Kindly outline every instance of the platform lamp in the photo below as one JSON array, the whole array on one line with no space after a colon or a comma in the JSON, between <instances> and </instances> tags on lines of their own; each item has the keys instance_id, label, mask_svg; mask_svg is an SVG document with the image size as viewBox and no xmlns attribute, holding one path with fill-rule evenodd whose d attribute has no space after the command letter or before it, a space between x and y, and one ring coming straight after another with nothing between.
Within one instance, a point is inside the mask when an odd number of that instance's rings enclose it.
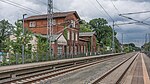
<instances>
[{"instance_id":1,"label":"platform lamp","mask_svg":"<svg viewBox=\"0 0 150 84\"><path fill-rule=\"evenodd\" d=\"M24 43L22 43L22 64L24 64L24 53L25 55L24 50ZM25 29L24 31L24 22L25 16L28 14L23 14L23 25L22 23L23 27L23 31L22 29L23 35L24 38Z\"/></svg>"}]
</instances>

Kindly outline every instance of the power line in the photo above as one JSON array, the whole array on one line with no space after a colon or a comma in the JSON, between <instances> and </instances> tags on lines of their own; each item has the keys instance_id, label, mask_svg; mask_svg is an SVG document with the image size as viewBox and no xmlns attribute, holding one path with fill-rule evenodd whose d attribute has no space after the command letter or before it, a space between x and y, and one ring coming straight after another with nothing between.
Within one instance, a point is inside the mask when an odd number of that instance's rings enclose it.
<instances>
[{"instance_id":1,"label":"power line","mask_svg":"<svg viewBox=\"0 0 150 84\"><path fill-rule=\"evenodd\" d=\"M122 17L122 21L125 23L113 24L115 25L121 30L123 29L118 25L123 25L132 24L139 23L137 22L125 22L125 21ZM120 12L119 10L113 2L112 0L111 1L111 2L115 9L118 13L117 13L119 16Z\"/></svg>"},{"instance_id":2,"label":"power line","mask_svg":"<svg viewBox=\"0 0 150 84\"><path fill-rule=\"evenodd\" d=\"M94 8L98 9L100 11L96 11L100 14L101 16L101 14L106 16L107 18L106 14L102 13L104 12L99 12L101 11L96 5L92 5L95 4L90 0L88 0Z\"/></svg>"},{"instance_id":3,"label":"power line","mask_svg":"<svg viewBox=\"0 0 150 84\"><path fill-rule=\"evenodd\" d=\"M146 21L146 20L150 19L150 17L147 18L142 21Z\"/></svg>"},{"instance_id":4,"label":"power line","mask_svg":"<svg viewBox=\"0 0 150 84\"><path fill-rule=\"evenodd\" d=\"M112 0L111 1L111 2L113 6L118 13L116 14L120 14L120 12L118 8L116 7ZM124 21L123 17L122 20ZM117 26L119 26L118 24Z\"/></svg>"},{"instance_id":5,"label":"power line","mask_svg":"<svg viewBox=\"0 0 150 84\"><path fill-rule=\"evenodd\" d=\"M104 11L109 17L113 22L113 23L112 27L113 26L112 30L113 34L112 43L112 53L116 52L115 51L115 37L114 32L115 34L114 28L115 24L114 26L114 20L113 19L105 9L98 0L95 1L98 3L98 4Z\"/></svg>"},{"instance_id":6,"label":"power line","mask_svg":"<svg viewBox=\"0 0 150 84\"><path fill-rule=\"evenodd\" d=\"M119 14L119 11L117 7L115 5L112 0L111 0L111 4L112 3L114 7L117 11Z\"/></svg>"},{"instance_id":7,"label":"power line","mask_svg":"<svg viewBox=\"0 0 150 84\"><path fill-rule=\"evenodd\" d=\"M127 15L138 14L145 13L149 13L150 11L141 11L143 12L138 12L128 13L120 14L123 15ZM147 18L142 21L145 21L149 19L150 19L150 17Z\"/></svg>"},{"instance_id":8,"label":"power line","mask_svg":"<svg viewBox=\"0 0 150 84\"><path fill-rule=\"evenodd\" d=\"M87 2L88 5L89 3L90 7L91 5L90 10L92 10L94 13L93 9L94 8L96 8L96 6L92 5L92 2L90 0L86 1L88 0L84 1L86 0L83 1ZM101 15L102 14L98 11L96 11L96 13ZM93 8L91 8L92 6Z\"/></svg>"},{"instance_id":9,"label":"power line","mask_svg":"<svg viewBox=\"0 0 150 84\"><path fill-rule=\"evenodd\" d=\"M105 9L98 0L95 1L99 4L99 5L109 17L113 22L114 20L113 19Z\"/></svg>"},{"instance_id":10,"label":"power line","mask_svg":"<svg viewBox=\"0 0 150 84\"><path fill-rule=\"evenodd\" d=\"M42 1L36 0L39 2L47 6L47 3ZM55 7L52 8L59 11L63 11Z\"/></svg>"},{"instance_id":11,"label":"power line","mask_svg":"<svg viewBox=\"0 0 150 84\"><path fill-rule=\"evenodd\" d=\"M125 16L121 14L119 14L119 16L129 19L135 21L139 23L143 23L142 24L150 26L150 24L145 23L142 21L137 20L130 17Z\"/></svg>"},{"instance_id":12,"label":"power line","mask_svg":"<svg viewBox=\"0 0 150 84\"><path fill-rule=\"evenodd\" d=\"M13 1L13 3L9 1L0 0L1 2L6 3L19 8L29 11L33 13L39 14L41 13L33 9L31 11L31 7L30 9L27 7L21 5L17 3L14 3Z\"/></svg>"},{"instance_id":13,"label":"power line","mask_svg":"<svg viewBox=\"0 0 150 84\"><path fill-rule=\"evenodd\" d=\"M127 13L121 14L124 15L128 15L135 14L146 13L150 12L150 11L141 11L143 12L139 12Z\"/></svg>"},{"instance_id":14,"label":"power line","mask_svg":"<svg viewBox=\"0 0 150 84\"><path fill-rule=\"evenodd\" d=\"M120 13L118 9L115 5L112 0L111 1L111 2L113 6L118 13L116 14ZM118 24L113 24L115 25L121 30L122 30ZM124 20L123 18L122 20Z\"/></svg>"},{"instance_id":15,"label":"power line","mask_svg":"<svg viewBox=\"0 0 150 84\"><path fill-rule=\"evenodd\" d=\"M7 1L17 5L19 5L25 8L29 9L38 13L41 13L41 11L38 11L33 9L26 6L24 6L18 3L14 2L10 0L7 0Z\"/></svg>"}]
</instances>

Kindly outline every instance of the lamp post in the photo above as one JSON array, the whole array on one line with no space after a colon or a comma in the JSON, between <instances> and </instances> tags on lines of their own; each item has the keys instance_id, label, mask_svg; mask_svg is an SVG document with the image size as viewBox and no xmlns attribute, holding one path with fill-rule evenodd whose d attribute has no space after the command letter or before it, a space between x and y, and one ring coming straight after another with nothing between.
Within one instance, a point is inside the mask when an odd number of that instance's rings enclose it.
<instances>
[{"instance_id":1,"label":"lamp post","mask_svg":"<svg viewBox=\"0 0 150 84\"><path fill-rule=\"evenodd\" d=\"M124 52L124 48L123 47L124 47L123 43L124 39L123 36L123 32L122 35L122 46L121 45L122 49L122 52Z\"/></svg>"},{"instance_id":2,"label":"lamp post","mask_svg":"<svg viewBox=\"0 0 150 84\"><path fill-rule=\"evenodd\" d=\"M112 42L112 53L115 53L115 34L114 36L115 32L114 29L115 25L114 24L114 20L113 22L113 29L112 30L113 34L112 37L113 35Z\"/></svg>"},{"instance_id":3,"label":"lamp post","mask_svg":"<svg viewBox=\"0 0 150 84\"><path fill-rule=\"evenodd\" d=\"M22 64L24 64L24 43L22 43ZM23 38L24 36L25 31L24 28L24 17L28 14L23 14L23 32L22 30L23 34Z\"/></svg>"}]
</instances>

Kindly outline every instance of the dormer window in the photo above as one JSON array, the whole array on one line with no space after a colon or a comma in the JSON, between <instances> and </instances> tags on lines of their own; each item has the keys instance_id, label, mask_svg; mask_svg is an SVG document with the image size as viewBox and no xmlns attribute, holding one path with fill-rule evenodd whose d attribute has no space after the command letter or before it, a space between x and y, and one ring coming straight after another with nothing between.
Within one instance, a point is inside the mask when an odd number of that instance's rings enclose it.
<instances>
[{"instance_id":1,"label":"dormer window","mask_svg":"<svg viewBox=\"0 0 150 84\"><path fill-rule=\"evenodd\" d=\"M29 27L36 27L36 22L35 21L31 21L29 25Z\"/></svg>"},{"instance_id":2,"label":"dormer window","mask_svg":"<svg viewBox=\"0 0 150 84\"><path fill-rule=\"evenodd\" d=\"M75 28L75 21L73 20L71 20L70 28Z\"/></svg>"}]
</instances>

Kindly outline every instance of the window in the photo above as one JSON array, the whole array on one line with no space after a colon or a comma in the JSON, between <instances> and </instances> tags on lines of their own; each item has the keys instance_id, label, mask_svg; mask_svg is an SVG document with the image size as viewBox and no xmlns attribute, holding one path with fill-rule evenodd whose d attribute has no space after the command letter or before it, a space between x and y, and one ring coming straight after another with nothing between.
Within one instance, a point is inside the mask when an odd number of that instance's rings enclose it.
<instances>
[{"instance_id":1,"label":"window","mask_svg":"<svg viewBox=\"0 0 150 84\"><path fill-rule=\"evenodd\" d=\"M75 29L75 21L73 21L73 26Z\"/></svg>"},{"instance_id":2,"label":"window","mask_svg":"<svg viewBox=\"0 0 150 84\"><path fill-rule=\"evenodd\" d=\"M30 22L29 27L36 27L36 23L37 22L34 21Z\"/></svg>"},{"instance_id":3,"label":"window","mask_svg":"<svg viewBox=\"0 0 150 84\"><path fill-rule=\"evenodd\" d=\"M69 30L67 34L68 40L70 39L70 32Z\"/></svg>"},{"instance_id":4,"label":"window","mask_svg":"<svg viewBox=\"0 0 150 84\"><path fill-rule=\"evenodd\" d=\"M75 50L74 51L75 55L77 55L77 46L75 46Z\"/></svg>"},{"instance_id":5,"label":"window","mask_svg":"<svg viewBox=\"0 0 150 84\"><path fill-rule=\"evenodd\" d=\"M78 41L78 33L76 31L76 41Z\"/></svg>"},{"instance_id":6,"label":"window","mask_svg":"<svg viewBox=\"0 0 150 84\"><path fill-rule=\"evenodd\" d=\"M67 46L67 53L65 54L69 55L70 54L69 51L69 46Z\"/></svg>"},{"instance_id":7,"label":"window","mask_svg":"<svg viewBox=\"0 0 150 84\"><path fill-rule=\"evenodd\" d=\"M86 46L84 46L84 53L86 53Z\"/></svg>"},{"instance_id":8,"label":"window","mask_svg":"<svg viewBox=\"0 0 150 84\"><path fill-rule=\"evenodd\" d=\"M75 28L75 21L73 20L71 20L71 23L70 28Z\"/></svg>"},{"instance_id":9,"label":"window","mask_svg":"<svg viewBox=\"0 0 150 84\"><path fill-rule=\"evenodd\" d=\"M72 40L74 40L74 32L72 32Z\"/></svg>"},{"instance_id":10,"label":"window","mask_svg":"<svg viewBox=\"0 0 150 84\"><path fill-rule=\"evenodd\" d=\"M56 54L61 55L62 55L63 48L61 47L63 46L58 46L58 53Z\"/></svg>"}]
</instances>

